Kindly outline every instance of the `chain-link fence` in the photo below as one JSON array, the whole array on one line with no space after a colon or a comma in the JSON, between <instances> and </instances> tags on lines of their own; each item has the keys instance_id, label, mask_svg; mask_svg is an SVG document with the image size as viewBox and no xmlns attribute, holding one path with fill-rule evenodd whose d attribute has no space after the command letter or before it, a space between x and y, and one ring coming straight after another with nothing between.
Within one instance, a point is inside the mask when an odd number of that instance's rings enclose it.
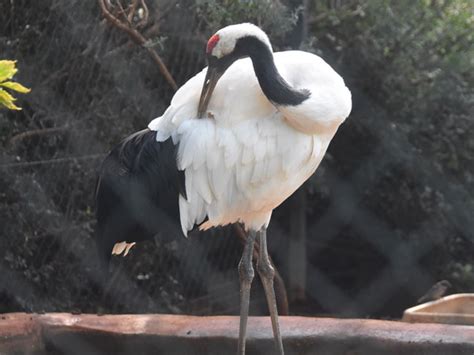
<instances>
[{"instance_id":1,"label":"chain-link fence","mask_svg":"<svg viewBox=\"0 0 474 355\"><path fill-rule=\"evenodd\" d=\"M177 236L173 242L147 242L136 246L126 258L113 257L111 276L105 281L98 275L94 241L94 188L97 168L109 148L125 136L146 126L149 121L163 113L174 92L148 53L103 19L97 1L10 1L0 3L0 58L18 59L18 80L32 88L32 92L20 100L21 112L0 112L2 155L0 169L0 312L23 311L69 311L115 313L157 312L203 314L237 314L239 303L237 266L243 245L231 227L193 234L187 239ZM424 134L394 120L397 113L374 93L375 81L354 47L336 49L321 35L314 49L342 74L353 93L354 110L351 116L339 131L316 175L275 212L268 232L270 253L287 287L291 313L309 315L324 314L361 317L397 317L439 279L449 279L457 291L472 291L473 219L472 165L461 177L440 166L436 157L423 151L417 143L427 139ZM207 38L216 28L203 10L205 1L148 1L149 23L140 30L161 57L179 86L206 65L203 50ZM307 8L294 28L276 40L276 48L285 48L285 39L298 43L297 36L310 36L314 24L305 16L319 7L306 1ZM252 301L251 314L266 314L263 292L256 281ZM345 4L353 6L353 1L327 4L328 17ZM330 36L342 36L336 23ZM459 148L447 139L446 150ZM466 133L472 132L472 122L468 121ZM303 38L303 46L310 46L309 38ZM426 124L437 124L429 116Z\"/></svg>"}]
</instances>

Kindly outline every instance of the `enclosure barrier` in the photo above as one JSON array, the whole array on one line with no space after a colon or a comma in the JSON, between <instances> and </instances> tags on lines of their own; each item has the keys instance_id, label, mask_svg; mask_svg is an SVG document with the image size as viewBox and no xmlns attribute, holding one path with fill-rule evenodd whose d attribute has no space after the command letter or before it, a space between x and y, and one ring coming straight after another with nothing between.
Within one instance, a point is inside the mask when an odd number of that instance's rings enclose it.
<instances>
[{"instance_id":1,"label":"enclosure barrier","mask_svg":"<svg viewBox=\"0 0 474 355\"><path fill-rule=\"evenodd\" d=\"M238 334L238 317L232 316L201 317L177 315L106 315L54 313L42 314L10 313L0 317L0 354L91 354L231 354L235 352ZM298 317L280 317L285 349L287 354L349 354L353 355L390 354L443 354L472 355L474 351L474 328L470 326L431 324L415 324L392 321L361 319L345 319ZM247 354L270 354L274 352L270 321L268 317L250 317L247 344Z\"/></svg>"}]
</instances>

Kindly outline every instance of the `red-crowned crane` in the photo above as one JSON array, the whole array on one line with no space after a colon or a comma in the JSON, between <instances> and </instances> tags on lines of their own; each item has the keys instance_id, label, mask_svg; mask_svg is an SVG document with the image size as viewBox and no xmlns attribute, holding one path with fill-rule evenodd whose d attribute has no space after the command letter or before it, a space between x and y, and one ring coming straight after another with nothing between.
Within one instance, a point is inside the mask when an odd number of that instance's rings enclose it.
<instances>
[{"instance_id":1,"label":"red-crowned crane","mask_svg":"<svg viewBox=\"0 0 474 355\"><path fill-rule=\"evenodd\" d=\"M342 78L321 58L313 54L301 51L273 52L268 36L255 25L245 23L225 27L212 36L207 44L208 67L185 83L175 94L169 107L163 115L150 123L148 129L133 134L113 149L102 165L97 189L98 249L104 259L108 259L113 248L115 253L128 252L129 243L150 238L155 234L180 225L184 235L196 226L203 229L240 222L245 226L248 236L239 266L241 302L238 353L244 354L251 282L254 276L252 254L255 240L260 243L260 254L256 265L265 291L278 353L283 354L273 283L274 271L268 258L266 230L273 211L315 172L339 126L351 112L351 95Z\"/></svg>"}]
</instances>

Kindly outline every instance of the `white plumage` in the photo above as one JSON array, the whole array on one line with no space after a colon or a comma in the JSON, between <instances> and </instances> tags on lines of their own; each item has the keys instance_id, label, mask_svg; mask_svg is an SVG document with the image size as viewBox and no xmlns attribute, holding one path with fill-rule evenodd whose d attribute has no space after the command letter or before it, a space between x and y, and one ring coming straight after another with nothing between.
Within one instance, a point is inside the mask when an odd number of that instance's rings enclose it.
<instances>
[{"instance_id":1,"label":"white plumage","mask_svg":"<svg viewBox=\"0 0 474 355\"><path fill-rule=\"evenodd\" d=\"M182 228L185 235L197 223L203 229L240 221L249 229L257 230L268 225L272 211L296 190L317 168L339 126L349 114L351 109L351 95L342 78L320 57L300 50L274 53L275 64L282 77L294 88L308 89L312 95L298 106L277 106L271 103L263 93L249 58L241 59L233 63L220 79L210 100L208 108L209 118L197 118L196 114L206 69L192 78L175 94L169 107L164 114L150 123L149 128L157 132L157 141L164 141L171 136L175 144L179 144L178 153L178 168L185 171L187 199L179 197L180 218ZM207 215L208 220L201 225Z\"/></svg>"},{"instance_id":2,"label":"white plumage","mask_svg":"<svg viewBox=\"0 0 474 355\"><path fill-rule=\"evenodd\" d=\"M257 38L263 43L272 51L272 47L269 39L267 35L256 26L250 23L244 23L240 24L230 25L223 28L216 32L216 34L219 38L218 42L212 50L211 53L214 57L220 58L231 53L235 48L237 41L241 38L248 36L253 36Z\"/></svg>"},{"instance_id":3,"label":"white plumage","mask_svg":"<svg viewBox=\"0 0 474 355\"><path fill-rule=\"evenodd\" d=\"M170 106L163 115L150 123L149 128L132 134L111 150L101 165L96 192L97 206L97 243L99 254L106 266L111 253L126 253L134 243L160 236L169 236L180 223L184 235L197 224L202 229L241 221L248 231L239 267L240 295L240 315L238 353L244 355L251 286L254 276L253 259L254 243L259 242L257 268L268 303L277 353L283 355L284 351L273 284L275 272L268 254L266 230L273 210L295 191L317 168L339 126L351 111L351 95L342 78L320 57L301 51L273 53L268 36L256 26L249 24L239 24L225 27L209 38L206 48L208 67L187 82L174 96Z\"/></svg>"}]
</instances>

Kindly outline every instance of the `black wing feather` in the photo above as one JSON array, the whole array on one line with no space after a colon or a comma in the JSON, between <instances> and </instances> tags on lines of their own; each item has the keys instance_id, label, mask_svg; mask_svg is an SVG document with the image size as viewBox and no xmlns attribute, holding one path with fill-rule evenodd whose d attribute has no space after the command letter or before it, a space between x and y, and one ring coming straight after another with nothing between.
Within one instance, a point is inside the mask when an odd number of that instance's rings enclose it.
<instances>
[{"instance_id":1,"label":"black wing feather","mask_svg":"<svg viewBox=\"0 0 474 355\"><path fill-rule=\"evenodd\" d=\"M177 147L173 143L171 139L161 142L156 142L156 132L146 129L135 133L126 138L110 152L101 165L96 188L97 223L96 242L100 258L107 264L114 244L118 242L137 242L153 238L159 231L162 238L169 238L180 233L178 194L185 196L185 189L184 172L177 169L176 158Z\"/></svg>"}]
</instances>

